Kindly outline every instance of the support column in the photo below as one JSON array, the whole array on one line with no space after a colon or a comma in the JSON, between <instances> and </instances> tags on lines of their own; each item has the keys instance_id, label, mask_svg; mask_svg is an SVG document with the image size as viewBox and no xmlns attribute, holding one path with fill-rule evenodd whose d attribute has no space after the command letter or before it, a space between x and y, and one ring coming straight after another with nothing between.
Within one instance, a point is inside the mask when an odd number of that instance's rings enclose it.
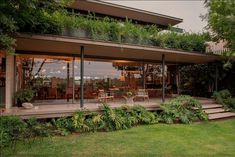
<instances>
[{"instance_id":1,"label":"support column","mask_svg":"<svg viewBox=\"0 0 235 157\"><path fill-rule=\"evenodd\" d=\"M178 96L180 93L180 78L179 65L177 65L176 70L176 80L177 92Z\"/></svg>"},{"instance_id":2,"label":"support column","mask_svg":"<svg viewBox=\"0 0 235 157\"><path fill-rule=\"evenodd\" d=\"M145 89L146 88L145 85L145 63L144 62L142 66L143 76L142 80L143 78L143 88Z\"/></svg>"},{"instance_id":3,"label":"support column","mask_svg":"<svg viewBox=\"0 0 235 157\"><path fill-rule=\"evenodd\" d=\"M85 47L81 46L80 59L81 60L80 63L80 74L81 72L80 79L81 77L80 82L80 107L83 108L84 104L84 48Z\"/></svg>"},{"instance_id":4,"label":"support column","mask_svg":"<svg viewBox=\"0 0 235 157\"><path fill-rule=\"evenodd\" d=\"M162 54L162 102L165 102L165 54Z\"/></svg>"},{"instance_id":5,"label":"support column","mask_svg":"<svg viewBox=\"0 0 235 157\"><path fill-rule=\"evenodd\" d=\"M14 81L15 75L14 77L15 70L14 72L15 66L15 59L14 55L6 55L6 78L5 89L6 87L5 92L6 92L5 99L5 108L8 109L12 107L14 103L14 85L15 85Z\"/></svg>"},{"instance_id":6,"label":"support column","mask_svg":"<svg viewBox=\"0 0 235 157\"><path fill-rule=\"evenodd\" d=\"M69 90L70 86L70 64L71 63L67 62L67 90ZM69 93L70 95L69 91L67 95L66 93L67 97L67 102L69 102Z\"/></svg>"},{"instance_id":7,"label":"support column","mask_svg":"<svg viewBox=\"0 0 235 157\"><path fill-rule=\"evenodd\" d=\"M75 97L75 74L74 69L75 61L75 57L73 57L72 66L72 103L74 103Z\"/></svg>"},{"instance_id":8,"label":"support column","mask_svg":"<svg viewBox=\"0 0 235 157\"><path fill-rule=\"evenodd\" d=\"M214 68L216 68L215 81L215 90L218 91L218 66L216 62L216 67Z\"/></svg>"}]
</instances>

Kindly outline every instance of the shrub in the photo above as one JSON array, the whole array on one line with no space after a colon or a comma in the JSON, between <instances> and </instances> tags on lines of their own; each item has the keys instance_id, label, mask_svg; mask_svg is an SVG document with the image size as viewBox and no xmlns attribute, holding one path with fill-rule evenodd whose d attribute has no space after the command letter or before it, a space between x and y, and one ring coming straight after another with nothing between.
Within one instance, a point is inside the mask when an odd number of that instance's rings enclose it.
<instances>
[{"instance_id":1,"label":"shrub","mask_svg":"<svg viewBox=\"0 0 235 157\"><path fill-rule=\"evenodd\" d=\"M62 118L54 119L53 118L52 123L56 128L59 134L64 136L67 135L68 135L68 133L75 130L74 125L72 119L73 118L68 117L70 118L63 117Z\"/></svg>"},{"instance_id":2,"label":"shrub","mask_svg":"<svg viewBox=\"0 0 235 157\"><path fill-rule=\"evenodd\" d=\"M134 117L137 117L138 123L143 124L151 124L156 123L158 122L154 114L154 113L147 111L143 106L137 105L139 106L134 106L133 108L133 112L131 112Z\"/></svg>"},{"instance_id":3,"label":"shrub","mask_svg":"<svg viewBox=\"0 0 235 157\"><path fill-rule=\"evenodd\" d=\"M123 128L125 121L125 120L121 113L116 110L113 110L109 105L105 104L104 104L100 107L103 109L103 113L102 118L104 122L104 129L107 131L119 130L123 129Z\"/></svg>"},{"instance_id":4,"label":"shrub","mask_svg":"<svg viewBox=\"0 0 235 157\"><path fill-rule=\"evenodd\" d=\"M52 133L52 129L50 124L48 123L39 123L35 117L33 117L27 120L26 121L26 130L24 134L25 138L44 137L47 137L51 135Z\"/></svg>"},{"instance_id":5,"label":"shrub","mask_svg":"<svg viewBox=\"0 0 235 157\"><path fill-rule=\"evenodd\" d=\"M23 120L18 117L14 116L1 116L0 119L0 135L1 133L0 139L1 147L3 147L7 146L11 144L11 142L15 142L15 141L23 139L23 136L26 129L26 124Z\"/></svg>"},{"instance_id":6,"label":"shrub","mask_svg":"<svg viewBox=\"0 0 235 157\"><path fill-rule=\"evenodd\" d=\"M232 98L232 96L230 92L228 91L230 90L224 89L226 90L217 91L219 92L214 92L212 97L214 98L216 102L224 106L225 109L234 110L235 108L235 98Z\"/></svg>"},{"instance_id":7,"label":"shrub","mask_svg":"<svg viewBox=\"0 0 235 157\"><path fill-rule=\"evenodd\" d=\"M102 118L102 115L94 112L90 112L92 113L88 113L86 116L86 118L85 122L89 128L89 130L95 132L99 130L102 130L104 128L105 124Z\"/></svg>"},{"instance_id":8,"label":"shrub","mask_svg":"<svg viewBox=\"0 0 235 157\"><path fill-rule=\"evenodd\" d=\"M179 96L166 103L162 104L160 106L162 110L161 114L161 118L163 122L170 123L172 123L176 121L179 121L186 124L199 119L201 120L205 120L207 119L207 115L206 114L202 109L202 107L198 100L190 96L184 95L180 95L182 96Z\"/></svg>"},{"instance_id":9,"label":"shrub","mask_svg":"<svg viewBox=\"0 0 235 157\"><path fill-rule=\"evenodd\" d=\"M73 123L75 130L81 132L86 131L90 131L90 127L87 125L85 119L86 121L85 117L86 119L84 112L80 111L79 111L75 113L72 118Z\"/></svg>"},{"instance_id":10,"label":"shrub","mask_svg":"<svg viewBox=\"0 0 235 157\"><path fill-rule=\"evenodd\" d=\"M235 111L235 98L229 98L228 100L227 98L226 104L228 107L229 108L233 111Z\"/></svg>"}]
</instances>

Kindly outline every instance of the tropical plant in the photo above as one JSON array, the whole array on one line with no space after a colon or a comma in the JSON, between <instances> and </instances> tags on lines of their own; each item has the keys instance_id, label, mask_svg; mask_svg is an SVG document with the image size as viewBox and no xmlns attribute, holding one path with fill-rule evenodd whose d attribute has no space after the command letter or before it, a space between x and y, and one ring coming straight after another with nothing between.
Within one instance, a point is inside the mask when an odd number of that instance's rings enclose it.
<instances>
[{"instance_id":1,"label":"tropical plant","mask_svg":"<svg viewBox=\"0 0 235 157\"><path fill-rule=\"evenodd\" d=\"M179 121L186 124L199 119L201 120L205 120L207 119L207 115L206 114L202 109L202 107L198 100L190 96L184 95L182 95L175 98L168 102L161 104L160 108L162 109L161 115L162 121L166 122L167 123L172 123L176 121Z\"/></svg>"},{"instance_id":2,"label":"tropical plant","mask_svg":"<svg viewBox=\"0 0 235 157\"><path fill-rule=\"evenodd\" d=\"M54 125L59 134L64 136L69 134L71 132L75 130L73 120L72 122L72 118L68 117L70 118L66 117L61 117L63 118L53 119L52 120L52 125Z\"/></svg>"},{"instance_id":3,"label":"tropical plant","mask_svg":"<svg viewBox=\"0 0 235 157\"><path fill-rule=\"evenodd\" d=\"M157 118L156 118L154 113L147 111L144 107L139 105L135 105L132 109L134 111L130 112L132 116L136 117L138 121L139 124L153 124L158 122Z\"/></svg>"},{"instance_id":4,"label":"tropical plant","mask_svg":"<svg viewBox=\"0 0 235 157\"><path fill-rule=\"evenodd\" d=\"M90 129L88 130L95 132L99 130L103 130L105 126L105 124L102 118L102 115L94 112L90 112L92 113L88 113L86 116L86 120L85 120L87 125L88 125Z\"/></svg>"},{"instance_id":5,"label":"tropical plant","mask_svg":"<svg viewBox=\"0 0 235 157\"><path fill-rule=\"evenodd\" d=\"M84 112L80 111L76 112L72 117L72 119L75 130L80 132L89 131L91 130L89 126L86 122L86 118Z\"/></svg>"},{"instance_id":6,"label":"tropical plant","mask_svg":"<svg viewBox=\"0 0 235 157\"><path fill-rule=\"evenodd\" d=\"M125 123L125 119L124 118L119 112L115 112L115 110L113 110L110 106L106 104L102 104L101 108L103 109L103 113L102 118L104 122L104 128L106 131L110 131L119 130L123 129L123 124Z\"/></svg>"}]
</instances>

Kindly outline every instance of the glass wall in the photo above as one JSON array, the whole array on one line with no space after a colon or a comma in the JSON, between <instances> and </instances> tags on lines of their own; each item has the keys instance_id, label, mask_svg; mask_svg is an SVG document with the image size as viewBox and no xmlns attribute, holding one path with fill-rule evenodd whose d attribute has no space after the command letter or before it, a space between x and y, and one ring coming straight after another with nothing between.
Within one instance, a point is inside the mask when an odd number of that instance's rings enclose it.
<instances>
[{"instance_id":1,"label":"glass wall","mask_svg":"<svg viewBox=\"0 0 235 157\"><path fill-rule=\"evenodd\" d=\"M150 98L153 97L161 97L162 95L162 86L163 78L162 71L163 69L161 64L150 64L148 63L144 65L145 81L145 88L148 92ZM164 75L165 81L166 89L167 91L169 87L170 88L171 85L169 77L170 75L169 71L167 66L165 66L165 71Z\"/></svg>"},{"instance_id":2,"label":"glass wall","mask_svg":"<svg viewBox=\"0 0 235 157\"><path fill-rule=\"evenodd\" d=\"M129 61L108 60L92 59L85 59L84 66L84 98L85 102L99 102L102 97L104 97L112 99L123 99L123 95L124 95L129 91L134 92L138 90L136 89L143 88L143 72L142 67L143 69L142 63L133 62Z\"/></svg>"},{"instance_id":3,"label":"glass wall","mask_svg":"<svg viewBox=\"0 0 235 157\"><path fill-rule=\"evenodd\" d=\"M5 76L6 72L5 74L6 70L6 59L4 54L2 53L0 53L0 107L4 107L5 101Z\"/></svg>"},{"instance_id":4,"label":"glass wall","mask_svg":"<svg viewBox=\"0 0 235 157\"><path fill-rule=\"evenodd\" d=\"M52 102L56 104L61 103L71 103L73 95L73 83L72 70L73 70L72 66L73 58L71 57L44 56L36 55L38 56L32 55L17 55L16 60L16 75L17 79L16 86L17 89L22 89L31 88L35 91L35 95L33 101L35 103L50 103Z\"/></svg>"},{"instance_id":5,"label":"glass wall","mask_svg":"<svg viewBox=\"0 0 235 157\"><path fill-rule=\"evenodd\" d=\"M84 103L99 103L105 101L119 102L125 100L124 97L129 91L134 95L144 90L148 95L149 98L154 98L161 97L162 93L162 64L154 64L122 60L113 60L89 58L85 58L84 63ZM16 56L16 90L31 88L36 92L32 102L38 104L46 104L50 103L55 104L74 103L79 104L81 98L80 93L81 89L80 84L81 80L80 57L51 56L45 55L26 55L22 54ZM165 72L166 92L170 91L172 83L175 79L171 76L167 66L166 65Z\"/></svg>"}]
</instances>

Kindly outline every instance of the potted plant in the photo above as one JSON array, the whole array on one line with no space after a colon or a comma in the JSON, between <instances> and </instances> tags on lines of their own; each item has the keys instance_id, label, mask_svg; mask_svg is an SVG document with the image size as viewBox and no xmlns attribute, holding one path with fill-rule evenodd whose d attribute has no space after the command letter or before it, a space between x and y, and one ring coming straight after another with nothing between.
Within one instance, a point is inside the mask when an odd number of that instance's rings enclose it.
<instances>
[{"instance_id":1,"label":"potted plant","mask_svg":"<svg viewBox=\"0 0 235 157\"><path fill-rule=\"evenodd\" d=\"M133 104L134 102L134 100L133 100L135 97L133 93L134 92L128 91L125 96L122 96L125 98L126 102L126 104Z\"/></svg>"},{"instance_id":2,"label":"potted plant","mask_svg":"<svg viewBox=\"0 0 235 157\"><path fill-rule=\"evenodd\" d=\"M16 102L17 100L17 105L18 107L22 107L22 106L26 108L31 108L33 107L32 103L31 106L29 102L33 99L34 95L34 90L33 90L29 88L25 88L27 89L22 89L18 90L15 94ZM22 104L26 103L25 106Z\"/></svg>"}]
</instances>

